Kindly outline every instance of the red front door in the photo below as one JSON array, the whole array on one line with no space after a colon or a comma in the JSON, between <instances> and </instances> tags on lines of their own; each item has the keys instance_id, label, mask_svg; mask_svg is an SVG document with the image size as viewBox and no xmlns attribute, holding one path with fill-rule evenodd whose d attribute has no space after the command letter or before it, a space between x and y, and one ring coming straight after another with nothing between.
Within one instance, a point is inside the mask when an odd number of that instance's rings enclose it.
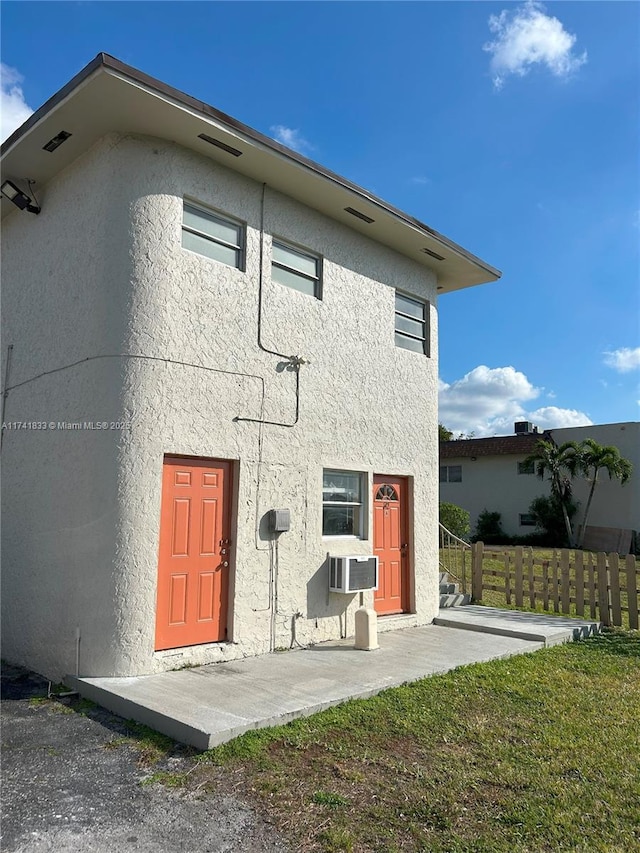
<instances>
[{"instance_id":1,"label":"red front door","mask_svg":"<svg viewBox=\"0 0 640 853\"><path fill-rule=\"evenodd\" d=\"M232 467L231 462L165 457L163 469L155 648L159 650L218 641L226 639L230 553L230 500Z\"/></svg>"},{"instance_id":2,"label":"red front door","mask_svg":"<svg viewBox=\"0 0 640 853\"><path fill-rule=\"evenodd\" d=\"M373 496L374 518L374 553L379 559L379 576L378 589L374 594L374 607L379 616L400 613L409 611L409 575L407 535L407 478L374 475Z\"/></svg>"}]
</instances>

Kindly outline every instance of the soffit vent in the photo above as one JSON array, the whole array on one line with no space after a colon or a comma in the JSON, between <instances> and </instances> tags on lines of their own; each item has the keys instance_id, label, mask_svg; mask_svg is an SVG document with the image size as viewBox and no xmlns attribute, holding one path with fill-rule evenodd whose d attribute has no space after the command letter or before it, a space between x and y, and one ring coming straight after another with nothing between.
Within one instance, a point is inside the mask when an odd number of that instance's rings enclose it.
<instances>
[{"instance_id":1,"label":"soffit vent","mask_svg":"<svg viewBox=\"0 0 640 853\"><path fill-rule=\"evenodd\" d=\"M209 136L205 134L199 134L197 137L213 145L230 154L235 157L241 156L243 152L237 149L232 147L221 141Z\"/></svg>"},{"instance_id":2,"label":"soffit vent","mask_svg":"<svg viewBox=\"0 0 640 853\"><path fill-rule=\"evenodd\" d=\"M54 151L68 139L72 134L69 132L62 130L55 136L51 139L43 146L43 150L50 152Z\"/></svg>"},{"instance_id":3,"label":"soffit vent","mask_svg":"<svg viewBox=\"0 0 640 853\"><path fill-rule=\"evenodd\" d=\"M440 261L444 261L445 259L444 257L427 248L423 248L421 251L426 254Z\"/></svg>"},{"instance_id":4,"label":"soffit vent","mask_svg":"<svg viewBox=\"0 0 640 853\"><path fill-rule=\"evenodd\" d=\"M344 210L354 216L369 224L373 223L376 220L351 207L345 207Z\"/></svg>"}]
</instances>

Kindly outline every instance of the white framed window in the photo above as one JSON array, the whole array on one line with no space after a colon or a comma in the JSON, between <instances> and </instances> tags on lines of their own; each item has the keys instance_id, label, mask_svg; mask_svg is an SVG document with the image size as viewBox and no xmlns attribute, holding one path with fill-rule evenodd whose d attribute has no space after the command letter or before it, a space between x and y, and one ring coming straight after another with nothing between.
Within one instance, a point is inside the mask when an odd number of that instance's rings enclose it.
<instances>
[{"instance_id":1,"label":"white framed window","mask_svg":"<svg viewBox=\"0 0 640 853\"><path fill-rule=\"evenodd\" d=\"M451 465L449 466L440 466L439 471L439 483L458 483L462 482L462 465Z\"/></svg>"},{"instance_id":2,"label":"white framed window","mask_svg":"<svg viewBox=\"0 0 640 853\"><path fill-rule=\"evenodd\" d=\"M519 475L529 475L535 473L534 466L534 462L532 461L528 463L524 462L517 462L517 471Z\"/></svg>"},{"instance_id":3,"label":"white framed window","mask_svg":"<svg viewBox=\"0 0 640 853\"><path fill-rule=\"evenodd\" d=\"M182 243L183 248L243 271L244 267L245 226L240 222L205 209L185 199L183 206Z\"/></svg>"},{"instance_id":4,"label":"white framed window","mask_svg":"<svg viewBox=\"0 0 640 853\"><path fill-rule=\"evenodd\" d=\"M309 253L274 239L272 243L272 280L278 283L320 299L322 287L322 265L320 256Z\"/></svg>"},{"instance_id":5,"label":"white framed window","mask_svg":"<svg viewBox=\"0 0 640 853\"><path fill-rule=\"evenodd\" d=\"M395 291L395 342L396 346L418 352L429 356L429 335L428 314L429 304Z\"/></svg>"},{"instance_id":6,"label":"white framed window","mask_svg":"<svg viewBox=\"0 0 640 853\"><path fill-rule=\"evenodd\" d=\"M536 522L535 518L532 514L528 513L520 513L519 516L519 522L520 526L536 527Z\"/></svg>"},{"instance_id":7,"label":"white framed window","mask_svg":"<svg viewBox=\"0 0 640 853\"><path fill-rule=\"evenodd\" d=\"M364 500L363 502L365 476L363 473L329 469L323 469L323 509L322 532L323 536L335 536L364 538Z\"/></svg>"}]
</instances>

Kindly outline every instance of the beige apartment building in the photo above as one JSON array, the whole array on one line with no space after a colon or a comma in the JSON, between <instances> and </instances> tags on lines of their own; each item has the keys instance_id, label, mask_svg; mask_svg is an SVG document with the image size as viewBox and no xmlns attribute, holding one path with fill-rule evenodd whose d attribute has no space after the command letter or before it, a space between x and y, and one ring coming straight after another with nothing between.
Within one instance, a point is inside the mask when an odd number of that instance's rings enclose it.
<instances>
[{"instance_id":1,"label":"beige apartment building","mask_svg":"<svg viewBox=\"0 0 640 853\"><path fill-rule=\"evenodd\" d=\"M590 511L584 544L587 548L628 553L640 528L640 422L630 422L555 429L540 433L531 423L518 422L513 435L444 442L440 444L440 500L459 505L469 512L472 532L483 509L500 513L503 530L510 535L526 535L534 530L535 524L528 511L533 498L550 493L548 481L541 481L531 466L524 463L541 437L559 444L591 438L604 446L617 446L622 456L632 461L633 471L630 481L622 487L618 480L610 480L604 471L600 473ZM579 503L575 524L581 526L591 482L578 476L573 482L574 499Z\"/></svg>"}]
</instances>

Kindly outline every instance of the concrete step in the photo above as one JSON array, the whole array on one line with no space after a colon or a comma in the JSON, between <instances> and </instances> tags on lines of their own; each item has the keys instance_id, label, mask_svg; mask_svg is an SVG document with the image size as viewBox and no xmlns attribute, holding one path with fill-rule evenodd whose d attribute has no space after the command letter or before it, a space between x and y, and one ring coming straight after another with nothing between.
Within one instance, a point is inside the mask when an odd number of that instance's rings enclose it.
<instances>
[{"instance_id":1,"label":"concrete step","mask_svg":"<svg viewBox=\"0 0 640 853\"><path fill-rule=\"evenodd\" d=\"M417 627L419 621L417 614L407 613L397 614L385 616L379 616L377 622L378 632L385 632Z\"/></svg>"},{"instance_id":2,"label":"concrete step","mask_svg":"<svg viewBox=\"0 0 640 853\"><path fill-rule=\"evenodd\" d=\"M439 605L441 609L469 605L471 601L471 596L468 594L464 594L457 592L452 594L440 594Z\"/></svg>"},{"instance_id":3,"label":"concrete step","mask_svg":"<svg viewBox=\"0 0 640 853\"><path fill-rule=\"evenodd\" d=\"M470 605L462 608L450 607L441 611L434 621L434 625L539 642L547 646L568 642L599 633L602 624L593 620L571 618L541 613L502 610L480 605Z\"/></svg>"},{"instance_id":4,"label":"concrete step","mask_svg":"<svg viewBox=\"0 0 640 853\"><path fill-rule=\"evenodd\" d=\"M441 582L439 586L439 591L441 595L455 594L459 593L459 585L455 583Z\"/></svg>"},{"instance_id":5,"label":"concrete step","mask_svg":"<svg viewBox=\"0 0 640 853\"><path fill-rule=\"evenodd\" d=\"M444 583L448 582L448 573L446 572L442 572L439 576L439 583Z\"/></svg>"}]
</instances>

